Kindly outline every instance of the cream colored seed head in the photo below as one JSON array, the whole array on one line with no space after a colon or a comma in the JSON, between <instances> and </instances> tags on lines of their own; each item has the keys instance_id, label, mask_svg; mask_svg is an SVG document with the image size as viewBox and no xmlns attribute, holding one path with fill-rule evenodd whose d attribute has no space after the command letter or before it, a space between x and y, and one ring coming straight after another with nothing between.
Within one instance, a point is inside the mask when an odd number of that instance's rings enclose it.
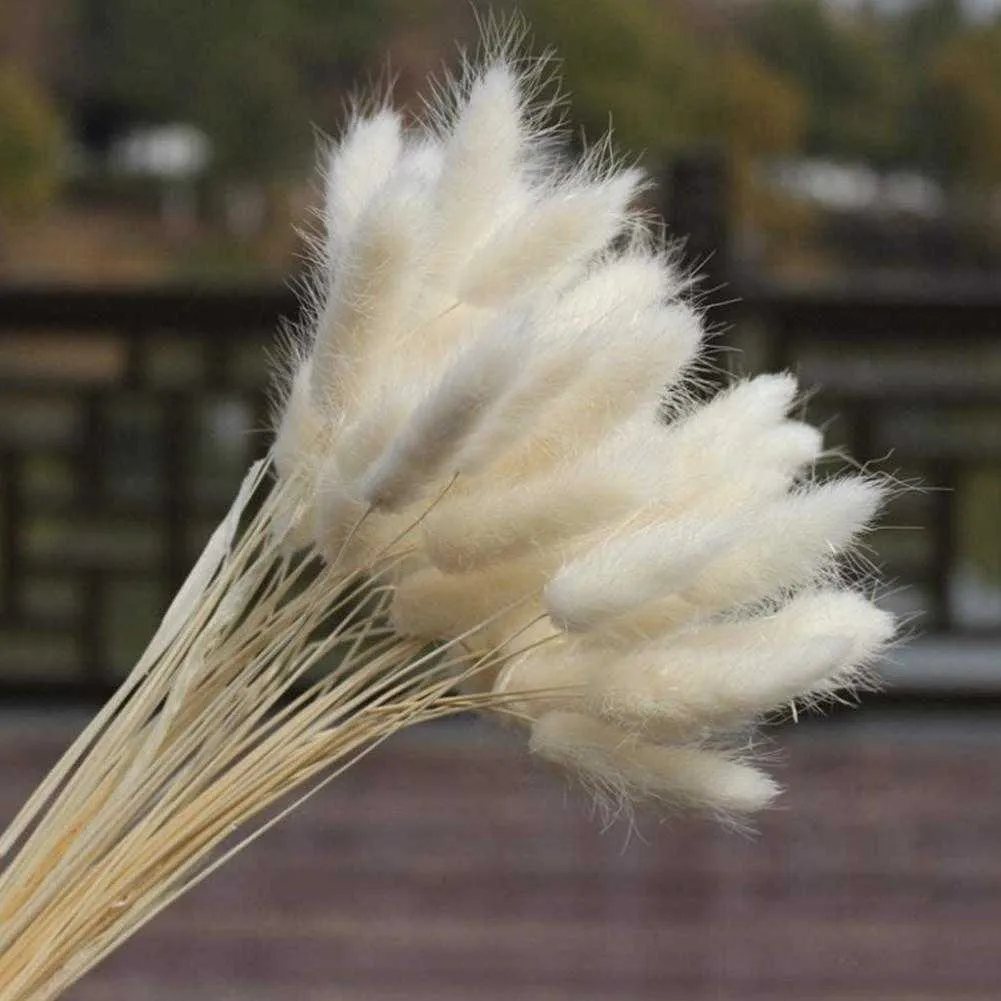
<instances>
[{"instance_id":1,"label":"cream colored seed head","mask_svg":"<svg viewBox=\"0 0 1001 1001\"><path fill-rule=\"evenodd\" d=\"M797 386L788 374L743 380L708 402L688 387L704 333L700 312L682 298L687 283L630 204L644 178L615 165L603 144L577 164L561 163L537 93L538 68L502 53L438 94L423 122L411 127L389 107L356 117L326 158L325 227L303 336L291 347L270 459L254 465L134 670L25 804L0 841L0 1001L50 1001L167 905L379 743L406 726L469 710L500 714L525 729L531 752L582 781L614 815L637 800L700 809L734 822L772 801L778 786L748 758L742 730L790 703L817 701L857 682L893 635L893 621L865 596L838 583L841 561L879 509L885 490L870 476L816 482L820 433L789 416Z\"/></svg>"},{"instance_id":2,"label":"cream colored seed head","mask_svg":"<svg viewBox=\"0 0 1001 1001\"><path fill-rule=\"evenodd\" d=\"M857 476L814 485L810 471L823 446L818 431L788 417L798 390L790 374L744 380L706 403L687 396L684 376L698 358L703 330L700 315L682 297L686 285L630 203L645 179L599 155L563 166L533 107L535 96L512 62L501 56L455 85L447 104L409 132L386 110L356 123L330 157L327 213L331 280L320 289L320 319L302 356L312 368L311 401L302 401L302 380L294 381L276 456L296 455L295 434L314 442L317 409L345 432L324 438L324 454L309 461L327 470L354 469L353 478L316 497L311 525L320 551L370 569L395 561L390 621L403 636L454 643L494 657L476 684L515 694L534 751L603 789L737 813L760 807L774 795L775 786L721 749L722 736L790 702L850 683L893 635L892 621L864 597L837 587L838 558L873 518L884 493L877 481ZM424 201L393 217L373 210L414 176ZM358 470L356 426L382 445ZM385 301L366 302L356 289L387 289Z\"/></svg>"}]
</instances>

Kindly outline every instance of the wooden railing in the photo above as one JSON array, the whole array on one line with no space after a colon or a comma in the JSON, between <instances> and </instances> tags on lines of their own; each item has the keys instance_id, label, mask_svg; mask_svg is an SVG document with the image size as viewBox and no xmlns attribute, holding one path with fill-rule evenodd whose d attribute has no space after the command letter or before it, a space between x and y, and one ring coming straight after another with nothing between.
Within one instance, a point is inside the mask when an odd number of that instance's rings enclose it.
<instances>
[{"instance_id":1,"label":"wooden railing","mask_svg":"<svg viewBox=\"0 0 1001 1001\"><path fill-rule=\"evenodd\" d=\"M266 353L280 316L295 316L293 297L279 292L246 290L219 292L159 289L138 291L9 291L0 298L0 690L87 695L105 692L132 661L226 505L247 463L266 448Z\"/></svg>"},{"instance_id":2,"label":"wooden railing","mask_svg":"<svg viewBox=\"0 0 1001 1001\"><path fill-rule=\"evenodd\" d=\"M293 323L298 312L292 295L281 291L180 289L55 291L25 289L0 291L0 694L99 696L128 668L232 493L246 462L266 448L266 352L281 317ZM824 386L807 404L810 418L828 423L829 437L863 461L874 460L924 489L903 491L877 538L877 554L914 608L920 629L952 635L1001 634L1001 616L959 614L954 593L969 554L964 525L973 476L1001 474L1001 292L982 287L881 290L800 291L747 283L725 293L738 301L709 314L725 329L718 358L741 370L792 366L807 387ZM1000 530L982 539L984 564L1001 563Z\"/></svg>"},{"instance_id":3,"label":"wooden railing","mask_svg":"<svg viewBox=\"0 0 1001 1001\"><path fill-rule=\"evenodd\" d=\"M899 477L902 487L890 510L876 548L890 576L912 590L921 632L1001 634L1001 284L937 279L925 285L888 286L875 283L824 289L801 289L745 282L737 287L737 303L731 307L731 341L759 339L753 368L797 370L805 390L816 394L807 407L812 420L829 423L829 435L855 458ZM977 601L960 593L969 575L972 588L980 587L982 611L969 607Z\"/></svg>"}]
</instances>

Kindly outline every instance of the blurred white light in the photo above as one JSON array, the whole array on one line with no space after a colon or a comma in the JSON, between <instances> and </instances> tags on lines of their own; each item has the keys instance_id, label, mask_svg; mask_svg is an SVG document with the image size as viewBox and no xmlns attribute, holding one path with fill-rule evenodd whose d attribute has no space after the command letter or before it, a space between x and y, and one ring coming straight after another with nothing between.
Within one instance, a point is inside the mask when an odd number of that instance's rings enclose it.
<instances>
[{"instance_id":1,"label":"blurred white light","mask_svg":"<svg viewBox=\"0 0 1001 1001\"><path fill-rule=\"evenodd\" d=\"M206 134L191 124L176 123L166 125L140 128L127 134L113 145L111 155L112 165L122 173L150 175L167 179L183 179L195 176L204 171L211 159L211 143Z\"/></svg>"}]
</instances>

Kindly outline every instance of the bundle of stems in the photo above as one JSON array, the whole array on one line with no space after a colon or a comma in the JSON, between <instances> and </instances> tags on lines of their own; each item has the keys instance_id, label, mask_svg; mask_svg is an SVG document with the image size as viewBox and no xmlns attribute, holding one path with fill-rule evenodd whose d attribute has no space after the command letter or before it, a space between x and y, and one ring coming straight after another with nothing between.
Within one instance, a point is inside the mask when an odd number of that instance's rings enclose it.
<instances>
[{"instance_id":1,"label":"bundle of stems","mask_svg":"<svg viewBox=\"0 0 1001 1001\"><path fill-rule=\"evenodd\" d=\"M13 821L0 842L4 857L20 848L0 878L0 999L42 999L55 997L148 920L381 741L404 726L506 701L497 697L456 693L456 684L493 664L494 653L470 654L458 641L427 649L423 642L401 636L385 622L392 558L378 570L327 563L292 552L275 526L292 521L295 505L289 487L272 491L250 516L245 512L266 485L266 463L253 466L229 515L216 532L145 653L117 693L77 739ZM281 808L248 832L243 825L276 803ZM288 792L304 789L292 803Z\"/></svg>"},{"instance_id":2,"label":"bundle of stems","mask_svg":"<svg viewBox=\"0 0 1001 1001\"><path fill-rule=\"evenodd\" d=\"M423 120L409 124L385 102L359 109L328 154L326 200L306 323L290 340L272 450L254 466L137 666L24 807L0 841L0 1001L44 1001L57 995L163 908L379 743L405 726L471 710L493 713L525 729L532 752L585 783L613 813L636 800L703 810L734 823L773 800L778 787L750 758L752 728L777 710L829 697L859 680L894 632L893 621L841 571L886 493L880 480L858 473L821 481L814 471L824 449L818 431L789 416L797 390L789 375L740 380L708 400L698 379L704 323L660 236L632 206L644 175L617 162L604 142L571 164L561 154L545 62L521 59L509 41L439 88Z\"/></svg>"}]
</instances>

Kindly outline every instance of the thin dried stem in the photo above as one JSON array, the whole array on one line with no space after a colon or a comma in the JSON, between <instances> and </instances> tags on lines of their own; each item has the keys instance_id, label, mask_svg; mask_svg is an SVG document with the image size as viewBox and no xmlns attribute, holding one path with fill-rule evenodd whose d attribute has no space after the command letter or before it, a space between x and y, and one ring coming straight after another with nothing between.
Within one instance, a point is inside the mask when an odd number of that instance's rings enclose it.
<instances>
[{"instance_id":1,"label":"thin dried stem","mask_svg":"<svg viewBox=\"0 0 1001 1001\"><path fill-rule=\"evenodd\" d=\"M247 507L264 489L264 467L255 467L150 647L113 699L78 738L0 840L4 853L21 846L0 880L0 1001L44 1001L57 995L147 921L363 755L404 726L456 712L507 705L505 695L456 695L455 685L504 662L501 646L475 655L465 648L466 634L434 648L397 634L386 622L396 567L412 548L407 537L442 498L444 490L366 567L289 555L281 525L293 525L300 506L296 477L271 489L251 518ZM289 803L290 794L305 785L307 790Z\"/></svg>"}]
</instances>

